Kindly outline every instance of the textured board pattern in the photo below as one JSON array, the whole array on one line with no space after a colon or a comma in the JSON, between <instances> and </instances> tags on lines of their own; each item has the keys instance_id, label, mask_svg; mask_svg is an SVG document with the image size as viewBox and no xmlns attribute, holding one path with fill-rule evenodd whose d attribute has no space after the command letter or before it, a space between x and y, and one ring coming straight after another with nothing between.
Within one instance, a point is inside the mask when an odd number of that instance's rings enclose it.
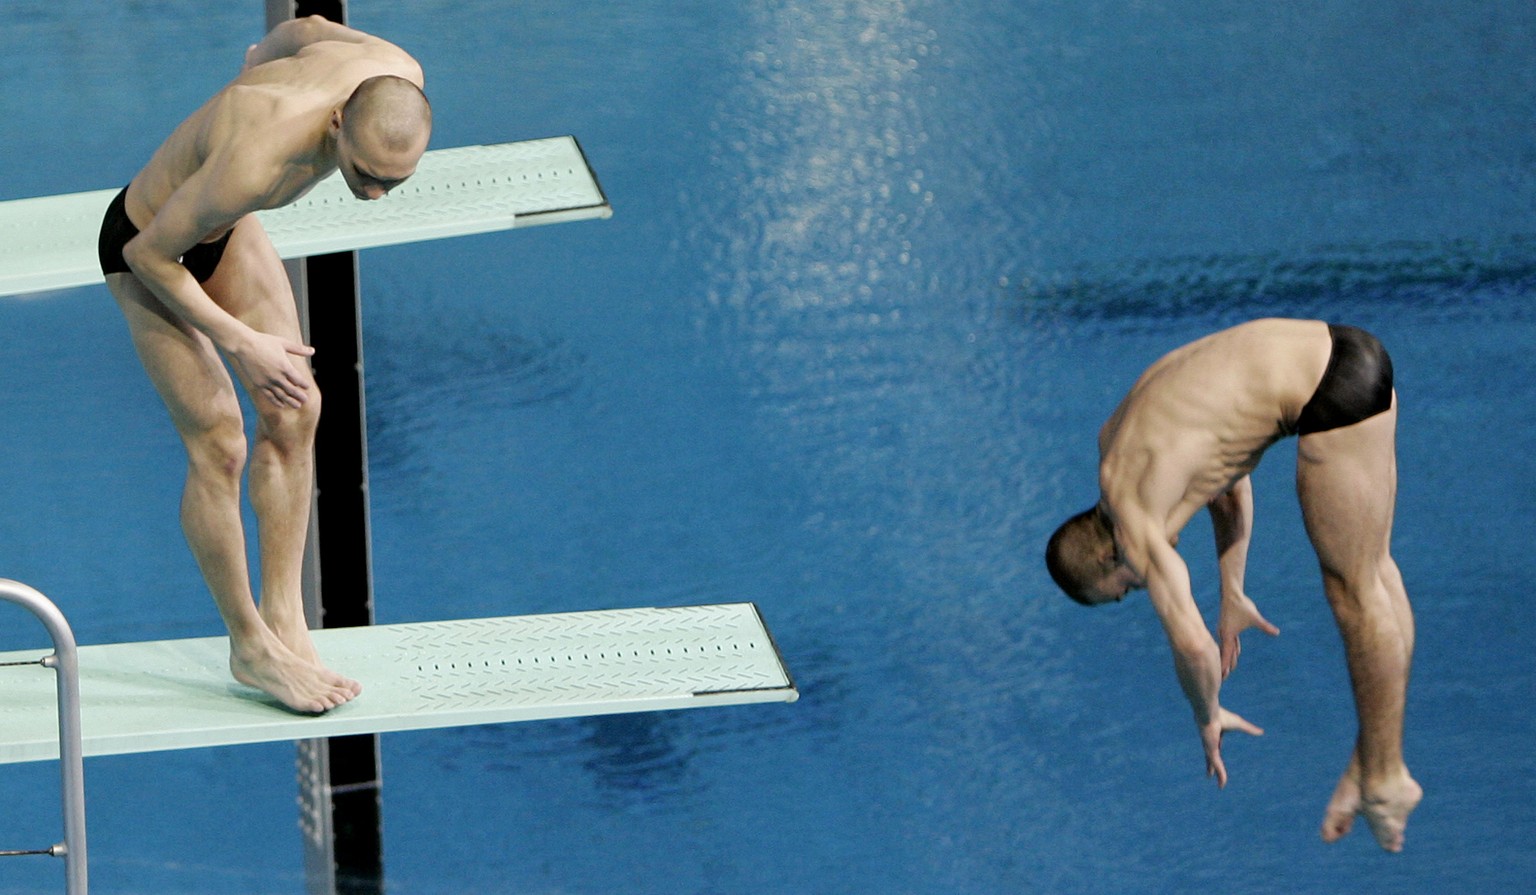
<instances>
[{"instance_id":1,"label":"textured board pattern","mask_svg":"<svg viewBox=\"0 0 1536 895\"><path fill-rule=\"evenodd\" d=\"M292 205L258 214L282 258L291 258L502 230L521 226L611 216L610 207L576 139L567 136L489 145L432 150L424 155L414 176L380 201L355 200L340 177L334 174ZM0 202L0 297L101 283L95 247L102 216L118 188Z\"/></svg>"},{"instance_id":2,"label":"textured board pattern","mask_svg":"<svg viewBox=\"0 0 1536 895\"><path fill-rule=\"evenodd\" d=\"M754 604L742 603L673 608L616 610L336 629L315 632L315 642L329 664L365 683L360 698L323 716L297 716L229 678L225 637L86 646L80 649L82 720L86 756L340 735L740 703L794 701L797 691ZM0 668L0 764L57 757L54 673L37 665ZM33 660L41 651L0 653L0 662Z\"/></svg>"}]
</instances>

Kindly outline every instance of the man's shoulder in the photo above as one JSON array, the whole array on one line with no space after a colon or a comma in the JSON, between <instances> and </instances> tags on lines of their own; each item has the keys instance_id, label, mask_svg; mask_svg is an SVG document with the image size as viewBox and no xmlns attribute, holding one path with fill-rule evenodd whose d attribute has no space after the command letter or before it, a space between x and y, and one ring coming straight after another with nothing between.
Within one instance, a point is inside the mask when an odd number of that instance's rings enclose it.
<instances>
[{"instance_id":1,"label":"man's shoulder","mask_svg":"<svg viewBox=\"0 0 1536 895\"><path fill-rule=\"evenodd\" d=\"M236 125L249 123L259 126L287 102L292 101L280 84L236 79L216 94L210 106L217 124Z\"/></svg>"},{"instance_id":2,"label":"man's shoulder","mask_svg":"<svg viewBox=\"0 0 1536 895\"><path fill-rule=\"evenodd\" d=\"M295 135L303 129L297 125L308 124L316 105L297 92L278 85L242 82L237 80L222 90L206 110L208 117L200 135L203 157L210 162L229 160L241 166L258 165L263 158L281 159L291 155Z\"/></svg>"},{"instance_id":3,"label":"man's shoulder","mask_svg":"<svg viewBox=\"0 0 1536 895\"><path fill-rule=\"evenodd\" d=\"M402 48L384 39L358 32L361 39L344 41L340 40L322 40L305 46L296 53L294 58L301 63L312 63L326 66L335 65L347 66L356 65L379 69L374 73L388 73L406 77L408 73L415 73L416 77L407 79L419 81L421 68L418 62Z\"/></svg>"},{"instance_id":4,"label":"man's shoulder","mask_svg":"<svg viewBox=\"0 0 1536 895\"><path fill-rule=\"evenodd\" d=\"M206 112L208 117L196 134L198 164L195 170L186 170L182 183L192 182L199 203L211 217L232 219L270 206L274 194L292 175L293 167L315 153L315 147L306 145L302 135L307 128L300 126L309 118L290 98L262 86L235 83L225 88Z\"/></svg>"}]
</instances>

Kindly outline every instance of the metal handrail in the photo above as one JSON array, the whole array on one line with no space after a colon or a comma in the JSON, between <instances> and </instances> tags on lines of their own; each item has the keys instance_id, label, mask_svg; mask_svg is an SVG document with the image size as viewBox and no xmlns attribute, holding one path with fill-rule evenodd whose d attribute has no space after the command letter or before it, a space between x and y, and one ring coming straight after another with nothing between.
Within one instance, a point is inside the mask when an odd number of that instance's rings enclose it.
<instances>
[{"instance_id":1,"label":"metal handrail","mask_svg":"<svg viewBox=\"0 0 1536 895\"><path fill-rule=\"evenodd\" d=\"M77 648L74 636L62 612L48 598L32 587L9 579L0 579L0 599L15 603L29 610L41 620L53 640L55 652L36 663L54 669L57 675L61 790L65 841L38 852L64 857L66 866L66 895L87 895L87 861L83 761Z\"/></svg>"}]
</instances>

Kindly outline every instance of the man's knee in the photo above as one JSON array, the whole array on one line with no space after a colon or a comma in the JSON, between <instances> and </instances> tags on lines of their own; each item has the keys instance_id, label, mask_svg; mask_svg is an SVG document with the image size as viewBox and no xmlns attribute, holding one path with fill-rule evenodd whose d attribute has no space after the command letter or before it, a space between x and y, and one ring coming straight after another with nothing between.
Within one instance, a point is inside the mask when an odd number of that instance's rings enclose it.
<instances>
[{"instance_id":1,"label":"man's knee","mask_svg":"<svg viewBox=\"0 0 1536 895\"><path fill-rule=\"evenodd\" d=\"M202 476L238 482L246 463L248 448L242 423L238 416L231 418L225 418L185 436L184 441L188 454L189 464L193 472Z\"/></svg>"},{"instance_id":2,"label":"man's knee","mask_svg":"<svg viewBox=\"0 0 1536 895\"><path fill-rule=\"evenodd\" d=\"M1380 567L1375 564L1364 564L1348 569L1331 569L1325 566L1322 570L1324 589L1335 614L1357 620L1384 618L1393 615L1393 595Z\"/></svg>"},{"instance_id":3,"label":"man's knee","mask_svg":"<svg viewBox=\"0 0 1536 895\"><path fill-rule=\"evenodd\" d=\"M312 447L320 416L322 401L320 391L317 386L310 384L304 404L296 408L268 404L259 411L259 436L285 454L291 451L309 451Z\"/></svg>"}]
</instances>

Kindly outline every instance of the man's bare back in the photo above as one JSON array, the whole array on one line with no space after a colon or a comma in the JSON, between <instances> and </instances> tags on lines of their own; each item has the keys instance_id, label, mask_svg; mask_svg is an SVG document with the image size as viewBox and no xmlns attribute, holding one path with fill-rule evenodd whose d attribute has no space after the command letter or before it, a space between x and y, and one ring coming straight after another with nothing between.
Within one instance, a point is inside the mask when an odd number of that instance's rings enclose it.
<instances>
[{"instance_id":1,"label":"man's bare back","mask_svg":"<svg viewBox=\"0 0 1536 895\"><path fill-rule=\"evenodd\" d=\"M1286 434L1284 420L1294 420L1317 386L1328 360L1330 347L1327 325L1321 321L1264 319L1223 330L1176 349L1153 364L1141 376L1100 431L1101 487L1112 506L1132 506L1151 515L1168 539L1175 538L1192 516L1254 469L1265 450Z\"/></svg>"},{"instance_id":2,"label":"man's bare back","mask_svg":"<svg viewBox=\"0 0 1536 895\"><path fill-rule=\"evenodd\" d=\"M188 451L188 473L181 511L183 530L231 636L232 675L298 711L321 712L355 698L361 686L322 665L309 636L302 605L301 574L313 479L312 446L320 405L286 272L253 212L288 204L337 170L360 199L378 199L413 173L431 132L420 66L400 47L313 16L282 24L248 50L241 74L177 127L108 210L100 247L104 275L127 321L137 351ZM241 516L241 474L248 466L251 503L257 519L261 569L260 601L252 589ZM254 444L247 445L234 380L251 395L258 417Z\"/></svg>"},{"instance_id":3,"label":"man's bare back","mask_svg":"<svg viewBox=\"0 0 1536 895\"><path fill-rule=\"evenodd\" d=\"M1421 794L1401 758L1402 717L1413 638L1412 613L1389 547L1396 478L1394 439L1397 413L1390 361L1376 339L1360 330L1313 321L1270 319L1239 325L1174 350L1146 370L1100 431L1100 503L1065 523L1052 537L1046 559L1056 582L1076 600L1091 605L1122 599L1130 590L1146 587L1170 642L1179 681L1192 708L1206 755L1207 771L1224 787L1227 775L1220 748L1224 732L1232 730L1258 735L1262 730L1219 704L1220 683L1236 666L1242 632L1252 627L1278 635L1244 591L1243 581L1252 522L1252 488L1248 477L1268 447L1285 436L1299 434L1297 488L1307 529L1323 571L1324 587L1345 641L1360 724L1356 749L1324 816L1324 839L1341 838L1357 813L1366 817L1384 849L1400 850L1404 825ZM1209 508L1216 535L1222 594L1217 647L1195 604L1187 567L1175 549L1180 531L1200 507Z\"/></svg>"}]
</instances>

